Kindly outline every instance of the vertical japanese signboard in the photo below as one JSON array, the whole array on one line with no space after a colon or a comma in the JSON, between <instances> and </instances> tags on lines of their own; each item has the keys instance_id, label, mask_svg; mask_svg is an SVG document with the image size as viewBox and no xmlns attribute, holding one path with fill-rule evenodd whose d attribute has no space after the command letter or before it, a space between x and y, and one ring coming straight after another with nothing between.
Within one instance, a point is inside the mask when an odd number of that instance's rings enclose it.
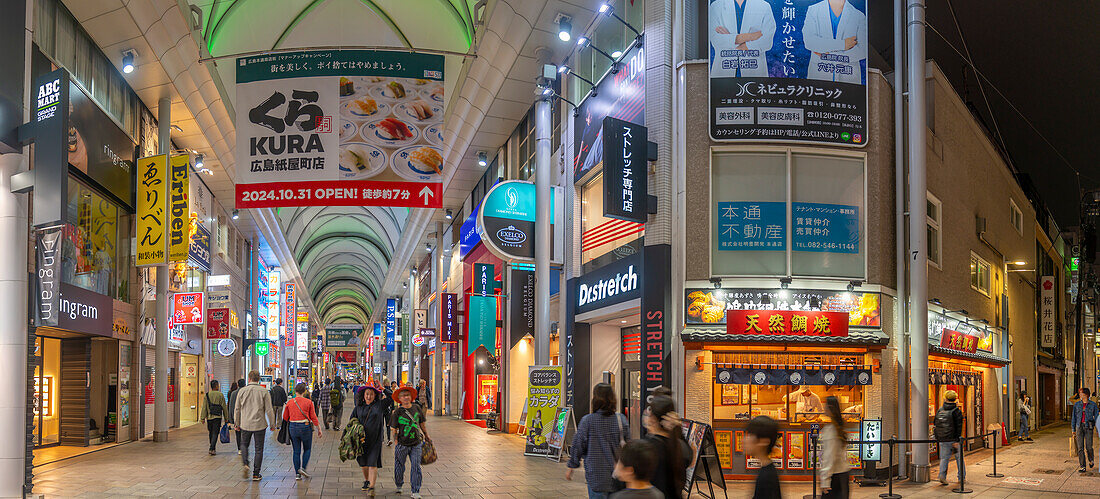
<instances>
[{"instance_id":1,"label":"vertical japanese signboard","mask_svg":"<svg viewBox=\"0 0 1100 499\"><path fill-rule=\"evenodd\" d=\"M296 327L297 319L296 314L297 310L296 293L296 286L292 283L285 283L284 288L283 321L285 325L285 335L287 339L287 346L292 346L296 337Z\"/></svg>"},{"instance_id":2,"label":"vertical japanese signboard","mask_svg":"<svg viewBox=\"0 0 1100 499\"><path fill-rule=\"evenodd\" d=\"M1055 339L1055 278L1052 276L1042 276L1040 280L1040 339L1042 348L1053 348L1056 346Z\"/></svg>"},{"instance_id":3,"label":"vertical japanese signboard","mask_svg":"<svg viewBox=\"0 0 1100 499\"><path fill-rule=\"evenodd\" d=\"M603 119L603 180L604 184L603 207L603 216L645 224L648 214L648 176L647 127L614 118L608 116Z\"/></svg>"},{"instance_id":4,"label":"vertical japanese signboard","mask_svg":"<svg viewBox=\"0 0 1100 499\"><path fill-rule=\"evenodd\" d=\"M137 163L138 173L138 185L136 205L136 262L138 266L166 264L168 260L166 232L169 212L168 203L168 160L166 155L159 155L139 159Z\"/></svg>"},{"instance_id":5,"label":"vertical japanese signboard","mask_svg":"<svg viewBox=\"0 0 1100 499\"><path fill-rule=\"evenodd\" d=\"M188 199L189 189L189 176L190 160L188 155L179 155L171 158L169 172L168 196L169 210L167 226L168 234L168 254L170 262L185 262L188 258L190 247L190 216Z\"/></svg>"},{"instance_id":6,"label":"vertical japanese signboard","mask_svg":"<svg viewBox=\"0 0 1100 499\"><path fill-rule=\"evenodd\" d=\"M440 340L444 343L455 343L459 340L459 336L457 320L458 310L458 301L457 294L453 293L442 293L442 297L440 309L441 313L440 326Z\"/></svg>"},{"instance_id":7,"label":"vertical japanese signboard","mask_svg":"<svg viewBox=\"0 0 1100 499\"><path fill-rule=\"evenodd\" d=\"M240 163L236 193L237 208L297 206L388 206L438 208L442 207L444 86L444 56L403 52L359 50L319 50L238 58L236 66L237 100L237 153Z\"/></svg>"},{"instance_id":8,"label":"vertical japanese signboard","mask_svg":"<svg viewBox=\"0 0 1100 499\"><path fill-rule=\"evenodd\" d=\"M527 430L524 455L539 456L545 456L551 453L547 438L554 427L555 415L563 400L563 375L561 366L530 366L526 410L526 418L525 423Z\"/></svg>"},{"instance_id":9,"label":"vertical japanese signboard","mask_svg":"<svg viewBox=\"0 0 1100 499\"><path fill-rule=\"evenodd\" d=\"M731 0L712 0L709 4L708 26L709 58L710 134L715 141L792 141L864 146L867 141L867 59L869 42L865 0L846 0L834 9L833 3L822 0L751 0L741 3Z\"/></svg>"},{"instance_id":10,"label":"vertical japanese signboard","mask_svg":"<svg viewBox=\"0 0 1100 499\"><path fill-rule=\"evenodd\" d=\"M397 308L396 299L387 299L386 304L385 326L386 344L386 351L392 352L396 350L396 312Z\"/></svg>"}]
</instances>

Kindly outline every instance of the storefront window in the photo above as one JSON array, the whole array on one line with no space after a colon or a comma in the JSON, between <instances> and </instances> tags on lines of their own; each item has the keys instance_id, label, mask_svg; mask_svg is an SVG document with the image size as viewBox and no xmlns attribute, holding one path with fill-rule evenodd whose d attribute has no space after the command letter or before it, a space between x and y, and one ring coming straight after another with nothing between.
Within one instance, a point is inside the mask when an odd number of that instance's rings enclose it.
<instances>
[{"instance_id":1,"label":"storefront window","mask_svg":"<svg viewBox=\"0 0 1100 499\"><path fill-rule=\"evenodd\" d=\"M128 285L130 217L116 204L71 176L69 180L65 236L62 248L62 277L64 282L123 301L128 300Z\"/></svg>"},{"instance_id":2,"label":"storefront window","mask_svg":"<svg viewBox=\"0 0 1100 499\"><path fill-rule=\"evenodd\" d=\"M581 260L584 273L641 251L644 232L644 224L603 217L603 196L604 186L602 174L598 174L581 188Z\"/></svg>"},{"instance_id":3,"label":"storefront window","mask_svg":"<svg viewBox=\"0 0 1100 499\"><path fill-rule=\"evenodd\" d=\"M746 384L723 382L721 375L714 379L713 402L714 419L718 421L746 421L761 415L792 423L804 423L825 422L827 418L824 413L825 400L832 395L838 398L845 421L857 423L864 415L864 384L838 384L829 385L807 384L803 385L783 384ZM765 366L783 366L789 368L812 370L819 368L826 369L855 367L864 363L861 355L782 354L749 354L715 353L714 360L716 367L734 367L761 368Z\"/></svg>"}]
</instances>

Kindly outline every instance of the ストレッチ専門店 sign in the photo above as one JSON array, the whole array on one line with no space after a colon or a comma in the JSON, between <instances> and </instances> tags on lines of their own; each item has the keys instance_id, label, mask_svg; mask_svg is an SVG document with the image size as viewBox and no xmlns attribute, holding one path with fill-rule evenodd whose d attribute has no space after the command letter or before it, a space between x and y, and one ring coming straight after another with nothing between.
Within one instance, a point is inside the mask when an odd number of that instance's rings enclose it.
<instances>
[{"instance_id":1,"label":"\u30b9\u30c8\u30ec\u30c3\u30c1\u5c02\u9580\u5e97 sign","mask_svg":"<svg viewBox=\"0 0 1100 499\"><path fill-rule=\"evenodd\" d=\"M758 310L727 310L726 317L727 334L746 335L812 336L846 337L848 333L849 317L847 313L811 311Z\"/></svg>"}]
</instances>

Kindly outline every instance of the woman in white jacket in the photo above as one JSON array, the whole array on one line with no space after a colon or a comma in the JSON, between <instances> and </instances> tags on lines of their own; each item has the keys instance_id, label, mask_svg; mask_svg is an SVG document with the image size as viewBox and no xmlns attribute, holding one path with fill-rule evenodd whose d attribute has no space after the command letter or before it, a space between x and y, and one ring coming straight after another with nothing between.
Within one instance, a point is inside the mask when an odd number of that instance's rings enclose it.
<instances>
[{"instance_id":1,"label":"woman in white jacket","mask_svg":"<svg viewBox=\"0 0 1100 499\"><path fill-rule=\"evenodd\" d=\"M825 402L825 413L829 421L821 430L818 441L821 451L821 458L818 469L817 478L822 489L822 499L835 498L849 498L849 474L851 468L847 460L847 434L843 429L844 422L840 407L839 400L834 396L828 396Z\"/></svg>"}]
</instances>

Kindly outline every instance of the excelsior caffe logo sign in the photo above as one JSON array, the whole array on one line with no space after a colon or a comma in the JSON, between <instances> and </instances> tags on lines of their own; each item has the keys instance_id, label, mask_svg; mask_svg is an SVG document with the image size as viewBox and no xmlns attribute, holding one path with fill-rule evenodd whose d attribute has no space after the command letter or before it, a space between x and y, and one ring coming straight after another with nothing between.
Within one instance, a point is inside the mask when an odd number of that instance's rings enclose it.
<instances>
[{"instance_id":1,"label":"excelsior caffe logo sign","mask_svg":"<svg viewBox=\"0 0 1100 499\"><path fill-rule=\"evenodd\" d=\"M577 300L576 313L580 314L607 306L641 297L641 280L637 270L641 268L642 261L640 253L617 261L588 274L571 280L573 291Z\"/></svg>"}]
</instances>

